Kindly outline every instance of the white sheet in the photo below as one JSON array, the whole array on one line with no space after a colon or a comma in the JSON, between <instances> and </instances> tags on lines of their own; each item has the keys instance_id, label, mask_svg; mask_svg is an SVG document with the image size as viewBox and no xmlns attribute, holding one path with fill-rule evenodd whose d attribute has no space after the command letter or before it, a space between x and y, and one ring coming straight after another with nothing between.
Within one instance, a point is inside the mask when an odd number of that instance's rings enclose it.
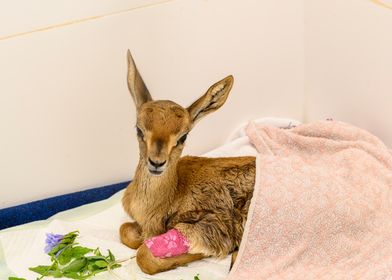
<instances>
[{"instance_id":1,"label":"white sheet","mask_svg":"<svg viewBox=\"0 0 392 280\"><path fill-rule=\"evenodd\" d=\"M118 230L121 224L129 219L122 209L121 202L123 190L106 201L94 203L61 213L44 222L38 222L0 232L0 279L6 279L10 274L34 280L37 274L29 271L28 267L44 264L49 264L49 258L43 251L46 232L65 233L76 230L80 230L80 236L78 240L82 245L93 248L99 247L103 253L109 248L119 260L135 255L136 251L130 249L122 244L119 239ZM115 273L122 279L168 279L172 280L181 279L185 280L192 279L198 274L201 280L213 280L224 279L228 274L230 262L230 256L222 260L211 258L198 261L177 269L152 276L144 274L138 267L134 259L124 264L120 269L116 269ZM244 124L232 133L226 144L206 154L211 157L226 156L257 155L244 131ZM256 120L257 123L265 123L282 127L300 124L296 121L289 119L264 118ZM102 273L93 279L116 279L113 275L106 273Z\"/></svg>"}]
</instances>

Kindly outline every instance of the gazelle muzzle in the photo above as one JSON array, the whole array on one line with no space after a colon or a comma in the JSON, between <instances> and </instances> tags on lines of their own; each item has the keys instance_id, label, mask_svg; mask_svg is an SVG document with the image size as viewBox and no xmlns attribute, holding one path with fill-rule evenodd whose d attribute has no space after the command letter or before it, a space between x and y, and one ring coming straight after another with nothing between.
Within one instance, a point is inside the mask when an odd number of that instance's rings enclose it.
<instances>
[{"instance_id":1,"label":"gazelle muzzle","mask_svg":"<svg viewBox=\"0 0 392 280\"><path fill-rule=\"evenodd\" d=\"M165 170L166 166L165 167L166 161L161 162L157 162L152 160L149 158L148 159L148 168L150 173L154 175L159 175Z\"/></svg>"}]
</instances>

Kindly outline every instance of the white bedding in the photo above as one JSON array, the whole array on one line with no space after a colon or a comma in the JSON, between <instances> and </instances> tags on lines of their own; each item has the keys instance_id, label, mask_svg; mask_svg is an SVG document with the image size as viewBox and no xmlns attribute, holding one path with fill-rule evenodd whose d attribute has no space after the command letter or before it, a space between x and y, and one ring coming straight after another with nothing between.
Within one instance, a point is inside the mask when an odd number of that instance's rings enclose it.
<instances>
[{"instance_id":1,"label":"white bedding","mask_svg":"<svg viewBox=\"0 0 392 280\"><path fill-rule=\"evenodd\" d=\"M8 279L8 276L16 276L34 280L38 274L29 271L28 267L44 264L49 264L50 259L43 251L46 232L65 233L76 230L80 230L80 236L78 240L82 245L93 248L99 247L103 253L109 248L118 259L128 258L134 255L136 251L122 245L119 239L118 230L121 224L129 219L122 209L121 202L122 190L109 199L62 212L45 221L36 222L1 231L0 232L0 279ZM120 279L157 279L184 280L193 279L198 273L201 280L209 280L224 279L229 272L230 256L222 260L210 258L192 263L187 266L152 276L144 274L138 267L134 259L127 262L120 268L114 271ZM244 133L244 125L233 132L226 144L206 154L211 157L226 156L256 155L255 150ZM264 118L255 121L282 127L300 124L296 121L289 119ZM114 275L107 273L102 273L93 279L117 279Z\"/></svg>"}]
</instances>

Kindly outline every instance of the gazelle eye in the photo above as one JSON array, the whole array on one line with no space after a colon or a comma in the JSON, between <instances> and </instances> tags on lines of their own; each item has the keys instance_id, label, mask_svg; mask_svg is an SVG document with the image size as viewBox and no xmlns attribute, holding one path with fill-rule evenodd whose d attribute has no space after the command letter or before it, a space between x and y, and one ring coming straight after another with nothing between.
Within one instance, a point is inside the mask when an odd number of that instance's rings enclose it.
<instances>
[{"instance_id":1,"label":"gazelle eye","mask_svg":"<svg viewBox=\"0 0 392 280\"><path fill-rule=\"evenodd\" d=\"M144 140L144 135L142 131L139 127L136 127L137 135L140 139Z\"/></svg>"},{"instance_id":2,"label":"gazelle eye","mask_svg":"<svg viewBox=\"0 0 392 280\"><path fill-rule=\"evenodd\" d=\"M177 142L177 146L180 144L184 144L185 140L186 141L188 133L184 134L181 138L179 138Z\"/></svg>"}]
</instances>

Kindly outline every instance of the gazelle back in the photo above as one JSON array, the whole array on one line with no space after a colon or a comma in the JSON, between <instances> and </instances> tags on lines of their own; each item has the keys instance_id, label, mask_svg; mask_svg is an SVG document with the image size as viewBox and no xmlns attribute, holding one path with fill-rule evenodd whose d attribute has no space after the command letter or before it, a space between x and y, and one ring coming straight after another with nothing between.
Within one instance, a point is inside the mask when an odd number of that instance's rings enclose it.
<instances>
[{"instance_id":1,"label":"gazelle back","mask_svg":"<svg viewBox=\"0 0 392 280\"><path fill-rule=\"evenodd\" d=\"M165 100L154 101L140 75L128 50L128 86L137 109L137 119L136 128L140 154L139 161L134 178L124 194L123 201L124 210L136 221L122 225L120 232L122 242L132 248L138 248L137 262L144 272L151 274L170 269L204 257L212 256L223 257L237 249L241 239L250 201L253 191L255 168L255 159L251 157L221 158L180 157L187 137L197 121L218 109L224 104L233 85L233 77L229 76L211 86L204 95L187 108L182 107L174 102ZM172 228L179 230L190 241L189 254L177 257L162 259L154 258L142 242L146 239L163 233Z\"/></svg>"}]
</instances>

